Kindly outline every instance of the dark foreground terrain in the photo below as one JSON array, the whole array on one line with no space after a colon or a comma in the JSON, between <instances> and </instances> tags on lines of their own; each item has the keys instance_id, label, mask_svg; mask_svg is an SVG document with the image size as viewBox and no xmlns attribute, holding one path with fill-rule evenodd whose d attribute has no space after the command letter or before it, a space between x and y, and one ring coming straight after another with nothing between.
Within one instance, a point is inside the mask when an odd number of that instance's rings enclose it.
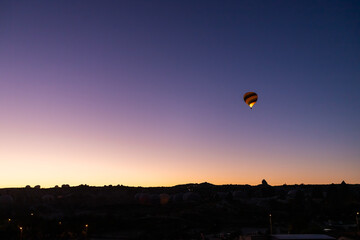
<instances>
[{"instance_id":1,"label":"dark foreground terrain","mask_svg":"<svg viewBox=\"0 0 360 240\"><path fill-rule=\"evenodd\" d=\"M250 235L265 236L276 233L291 234L324 233L336 238L359 239L360 185L351 185L346 183L326 185L295 185L269 186L264 179L262 184L257 186L241 185L213 185L208 183L179 185L172 187L157 187L149 188L117 186L92 187L85 185L74 187L66 186L44 189L38 186L33 188L28 186L26 188L0 189L0 239L21 239L25 240L36 239L151 239L245 239Z\"/></svg>"}]
</instances>

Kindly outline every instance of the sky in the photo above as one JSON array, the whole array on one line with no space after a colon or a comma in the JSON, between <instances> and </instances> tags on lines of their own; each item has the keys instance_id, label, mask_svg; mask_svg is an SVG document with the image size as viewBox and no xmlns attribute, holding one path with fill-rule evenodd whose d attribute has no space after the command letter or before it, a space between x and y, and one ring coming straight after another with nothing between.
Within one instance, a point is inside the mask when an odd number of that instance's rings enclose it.
<instances>
[{"instance_id":1,"label":"sky","mask_svg":"<svg viewBox=\"0 0 360 240\"><path fill-rule=\"evenodd\" d=\"M301 184L360 183L360 1L219 1L203 0L165 1L79 1L6 1L0 1L0 187L19 187L39 185L46 187L65 184L75 185L85 184L96 186L121 184L131 186L171 186L179 184L209 182L215 184L243 184L258 185L264 178L270 185ZM258 100L252 110L243 102L243 95L250 91L258 93Z\"/></svg>"}]
</instances>

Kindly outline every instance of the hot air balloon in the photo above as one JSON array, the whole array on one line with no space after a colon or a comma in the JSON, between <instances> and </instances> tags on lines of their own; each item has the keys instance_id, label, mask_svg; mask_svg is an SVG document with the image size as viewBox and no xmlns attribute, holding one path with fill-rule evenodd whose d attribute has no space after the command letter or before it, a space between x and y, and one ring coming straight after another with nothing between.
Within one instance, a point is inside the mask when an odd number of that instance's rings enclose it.
<instances>
[{"instance_id":1,"label":"hot air balloon","mask_svg":"<svg viewBox=\"0 0 360 240\"><path fill-rule=\"evenodd\" d=\"M252 109L253 106L256 102L258 98L258 95L254 92L248 92L244 94L244 100L247 105Z\"/></svg>"}]
</instances>

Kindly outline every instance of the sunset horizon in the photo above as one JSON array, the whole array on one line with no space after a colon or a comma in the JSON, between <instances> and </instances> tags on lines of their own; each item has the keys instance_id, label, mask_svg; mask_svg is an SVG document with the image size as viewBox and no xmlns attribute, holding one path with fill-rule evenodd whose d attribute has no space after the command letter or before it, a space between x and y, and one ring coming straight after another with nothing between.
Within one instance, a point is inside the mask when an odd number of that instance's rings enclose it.
<instances>
[{"instance_id":1,"label":"sunset horizon","mask_svg":"<svg viewBox=\"0 0 360 240\"><path fill-rule=\"evenodd\" d=\"M151 187L195 183L259 185L264 178L270 185L279 186L285 184L339 184L343 181L349 184L360 184L360 46L359 15L360 5L358 1L158 1L0 1L0 157L1 167L0 188L35 186L46 188L67 184L74 186L85 184L92 186L118 185Z\"/></svg>"}]
</instances>

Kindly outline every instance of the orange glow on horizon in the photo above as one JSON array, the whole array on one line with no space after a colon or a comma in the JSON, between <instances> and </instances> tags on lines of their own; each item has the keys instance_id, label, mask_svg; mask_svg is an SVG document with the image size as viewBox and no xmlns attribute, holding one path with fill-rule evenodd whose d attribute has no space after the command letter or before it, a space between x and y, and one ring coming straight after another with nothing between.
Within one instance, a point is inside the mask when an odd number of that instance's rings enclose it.
<instances>
[{"instance_id":1,"label":"orange glow on horizon","mask_svg":"<svg viewBox=\"0 0 360 240\"><path fill-rule=\"evenodd\" d=\"M20 123L14 124L15 128L2 129L2 137L0 141L0 160L4 168L0 178L1 188L12 187L20 187L40 185L46 188L64 184L75 186L83 184L94 186L113 185L142 186L146 187L155 186L173 186L178 184L207 182L218 185L225 184L240 184L259 185L264 178L270 185L295 184L320 184L339 183L343 180L349 183L360 183L360 178L355 169L359 169L360 165L355 158L356 154L352 154L342 151L333 151L326 146L319 145L315 147L309 144L304 151L298 146L296 141L286 138L279 140L265 141L257 137L252 139L251 131L247 132L237 132L227 135L220 133L196 132L193 137L188 137L190 133L179 129L171 129L173 134L166 134L166 129L157 131L150 129L125 130L120 128L103 131L96 129L90 131L88 126L76 125L63 128L34 122L32 126L35 130ZM339 167L338 161L345 158L356 163L358 168L351 164L344 164ZM287 142L287 148L283 147L283 142Z\"/></svg>"}]
</instances>

